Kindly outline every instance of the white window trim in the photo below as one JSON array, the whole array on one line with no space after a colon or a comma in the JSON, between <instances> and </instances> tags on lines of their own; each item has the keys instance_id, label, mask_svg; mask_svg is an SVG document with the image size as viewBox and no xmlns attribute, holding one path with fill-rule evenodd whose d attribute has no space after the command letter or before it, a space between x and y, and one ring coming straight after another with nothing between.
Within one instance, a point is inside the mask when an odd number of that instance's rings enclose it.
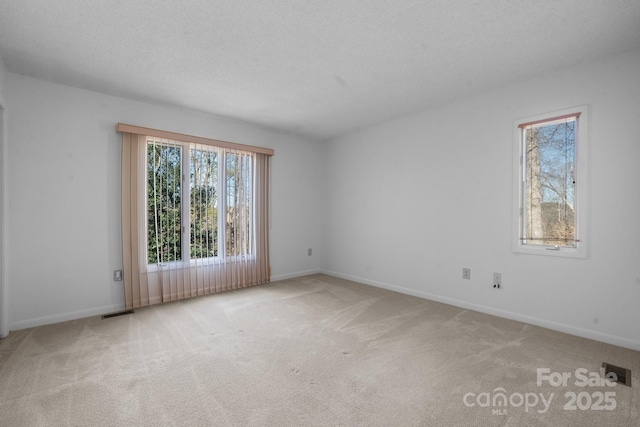
<instances>
[{"instance_id":1,"label":"white window trim","mask_svg":"<svg viewBox=\"0 0 640 427\"><path fill-rule=\"evenodd\" d=\"M512 215L513 223L512 239L513 243L513 252L518 253L558 257L581 258L588 258L588 229L587 225L588 189L588 161L589 145L588 130L589 126L587 105L575 107L514 120L513 125L514 132L513 141L513 211ZM549 119L575 113L580 113L577 130L576 163L576 192L575 196L576 234L577 244L575 248L569 247L555 247L551 245L526 245L521 242L521 233L523 216L522 205L523 145L521 139L521 134L520 124Z\"/></svg>"}]
</instances>

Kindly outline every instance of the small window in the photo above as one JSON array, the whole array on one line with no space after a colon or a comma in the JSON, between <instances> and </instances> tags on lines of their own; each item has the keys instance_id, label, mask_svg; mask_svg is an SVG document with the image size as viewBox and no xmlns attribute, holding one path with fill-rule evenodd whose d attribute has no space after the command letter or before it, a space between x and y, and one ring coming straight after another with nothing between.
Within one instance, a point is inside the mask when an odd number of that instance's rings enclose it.
<instances>
[{"instance_id":1,"label":"small window","mask_svg":"<svg viewBox=\"0 0 640 427\"><path fill-rule=\"evenodd\" d=\"M585 213L586 183L586 108L582 107L539 116L531 117L516 121L517 161L517 228L515 246L515 252L578 257L586 257Z\"/></svg>"}]
</instances>

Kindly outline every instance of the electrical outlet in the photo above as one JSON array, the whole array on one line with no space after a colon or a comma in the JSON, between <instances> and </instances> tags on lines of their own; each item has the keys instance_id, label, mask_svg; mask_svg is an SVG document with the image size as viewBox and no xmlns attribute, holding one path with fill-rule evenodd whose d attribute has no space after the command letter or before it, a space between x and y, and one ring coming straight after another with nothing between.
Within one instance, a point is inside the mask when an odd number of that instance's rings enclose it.
<instances>
[{"instance_id":1,"label":"electrical outlet","mask_svg":"<svg viewBox=\"0 0 640 427\"><path fill-rule=\"evenodd\" d=\"M462 275L463 279L470 279L471 272L470 268L463 268Z\"/></svg>"},{"instance_id":2,"label":"electrical outlet","mask_svg":"<svg viewBox=\"0 0 640 427\"><path fill-rule=\"evenodd\" d=\"M501 288L501 273L497 273L495 271L493 274L493 287L496 288Z\"/></svg>"},{"instance_id":3,"label":"electrical outlet","mask_svg":"<svg viewBox=\"0 0 640 427\"><path fill-rule=\"evenodd\" d=\"M113 280L116 281L122 281L123 279L123 270L115 270L114 273Z\"/></svg>"}]
</instances>

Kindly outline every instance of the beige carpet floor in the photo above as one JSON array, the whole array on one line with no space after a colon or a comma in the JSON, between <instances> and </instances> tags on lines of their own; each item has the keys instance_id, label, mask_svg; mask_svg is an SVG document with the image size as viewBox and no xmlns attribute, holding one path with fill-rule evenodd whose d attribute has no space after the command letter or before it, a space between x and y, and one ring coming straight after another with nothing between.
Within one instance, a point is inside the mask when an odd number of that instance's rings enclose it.
<instances>
[{"instance_id":1,"label":"beige carpet floor","mask_svg":"<svg viewBox=\"0 0 640 427\"><path fill-rule=\"evenodd\" d=\"M640 353L634 351L323 275L315 275L137 310L134 314L104 320L96 317L12 332L0 342L0 426L473 426L640 426ZM633 369L633 387L600 384L582 385L582 372L598 372L603 361ZM567 384L552 385L547 379L537 384L538 369L548 369L550 379L569 372Z\"/></svg>"}]
</instances>

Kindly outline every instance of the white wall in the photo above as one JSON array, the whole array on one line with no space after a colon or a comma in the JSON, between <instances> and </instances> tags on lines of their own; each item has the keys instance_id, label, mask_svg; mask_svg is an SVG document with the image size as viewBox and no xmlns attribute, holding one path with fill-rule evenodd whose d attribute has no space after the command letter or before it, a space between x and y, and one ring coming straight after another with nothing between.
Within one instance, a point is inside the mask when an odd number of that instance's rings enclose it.
<instances>
[{"instance_id":1,"label":"white wall","mask_svg":"<svg viewBox=\"0 0 640 427\"><path fill-rule=\"evenodd\" d=\"M320 221L319 202L314 193L320 171L316 160L320 147L317 143L263 129L243 123L178 109L126 100L15 75L9 74L7 99L11 106L9 113L7 217L8 227L7 275L11 306L10 319L11 330L124 309L122 282L112 282L113 270L122 268L120 214L120 135L115 133L115 124L120 122L231 141L274 148L275 152L272 162L272 222L271 262L273 279L319 271L320 256L307 257L307 248L316 246L319 252L321 230L308 225Z\"/></svg>"},{"instance_id":2,"label":"white wall","mask_svg":"<svg viewBox=\"0 0 640 427\"><path fill-rule=\"evenodd\" d=\"M5 199L5 283L10 299L10 327L16 329L123 309L122 282L112 282L112 271L121 268L120 215L120 136L113 130L117 121L275 148L272 171L272 271L274 280L322 270L329 273L640 350L640 225L640 168L636 167L640 152L640 50L552 74L390 122L320 144L241 123L178 109L131 101L9 74L4 86L0 67L0 96L10 107L5 118ZM590 110L589 258L585 260L514 254L511 249L513 119L588 103ZM503 289L496 291L491 286L492 271L503 273ZM461 279L462 266L472 268L472 280ZM314 256L307 257L307 248L314 248Z\"/></svg>"},{"instance_id":3,"label":"white wall","mask_svg":"<svg viewBox=\"0 0 640 427\"><path fill-rule=\"evenodd\" d=\"M1 57L0 58L0 100L3 100L5 96L6 90L7 92L8 78L8 73L3 61Z\"/></svg>"},{"instance_id":4,"label":"white wall","mask_svg":"<svg viewBox=\"0 0 640 427\"><path fill-rule=\"evenodd\" d=\"M4 261L5 257L5 234L4 229L5 207L4 199L5 195L4 187L6 182L4 165L5 157L4 153L6 144L5 129L6 125L5 114L6 106L5 97L8 81L8 74L3 62L2 58L0 58L0 338L5 336L9 333L8 310L8 302L5 275L6 270Z\"/></svg>"},{"instance_id":5,"label":"white wall","mask_svg":"<svg viewBox=\"0 0 640 427\"><path fill-rule=\"evenodd\" d=\"M325 272L385 287L640 350L640 166L640 50L551 74L546 74L532 80L373 127L328 142L325 179L330 194L327 206L326 253L323 265ZM589 259L583 260L512 253L512 156L514 119L581 105L590 105L589 232ZM502 273L503 289L496 290L491 287L493 271ZM461 279L461 268L471 267L471 280Z\"/></svg>"}]
</instances>

